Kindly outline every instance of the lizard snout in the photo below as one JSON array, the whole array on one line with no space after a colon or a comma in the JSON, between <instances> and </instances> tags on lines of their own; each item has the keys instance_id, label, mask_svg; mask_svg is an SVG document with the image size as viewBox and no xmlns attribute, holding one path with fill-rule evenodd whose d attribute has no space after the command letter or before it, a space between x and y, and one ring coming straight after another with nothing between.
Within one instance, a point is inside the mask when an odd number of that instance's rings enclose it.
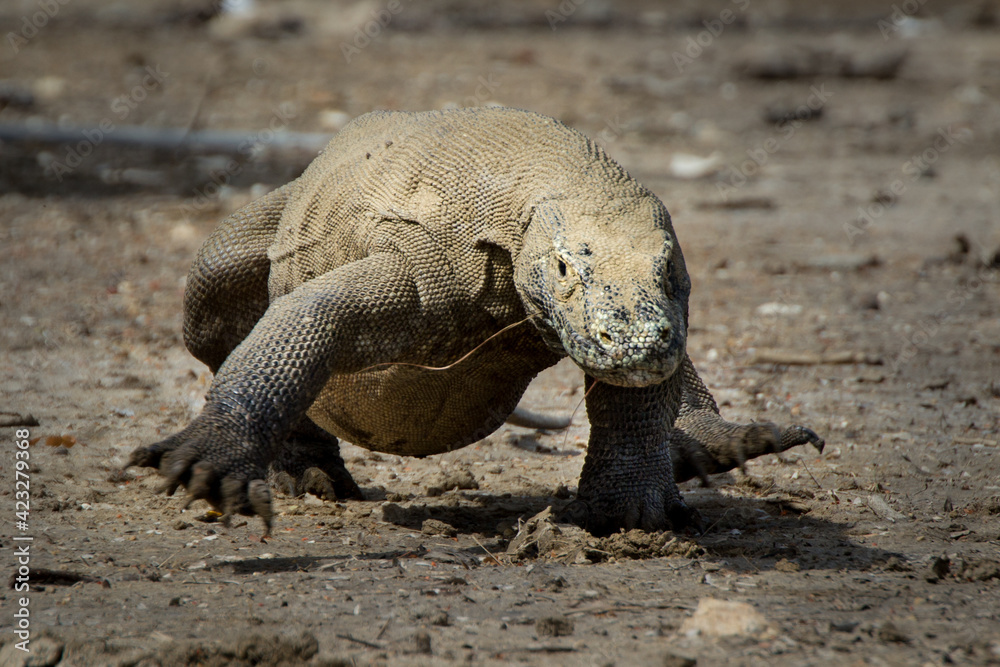
<instances>
[{"instance_id":1,"label":"lizard snout","mask_svg":"<svg viewBox=\"0 0 1000 667\"><path fill-rule=\"evenodd\" d=\"M591 338L606 354L617 361L629 360L634 361L657 357L668 350L673 342L674 334L670 321L665 318L632 323L599 318L591 327Z\"/></svg>"}]
</instances>

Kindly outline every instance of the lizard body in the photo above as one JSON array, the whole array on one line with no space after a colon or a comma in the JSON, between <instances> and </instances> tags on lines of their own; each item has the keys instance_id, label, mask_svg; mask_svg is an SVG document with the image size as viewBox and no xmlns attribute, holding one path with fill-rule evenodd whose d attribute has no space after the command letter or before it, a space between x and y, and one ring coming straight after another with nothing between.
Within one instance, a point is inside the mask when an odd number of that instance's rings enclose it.
<instances>
[{"instance_id":1,"label":"lizard body","mask_svg":"<svg viewBox=\"0 0 1000 667\"><path fill-rule=\"evenodd\" d=\"M362 496L340 459L337 437L376 451L416 457L442 453L480 440L504 423L534 375L568 355L585 371L591 435L575 508L577 519L596 534L623 528L678 529L697 520L681 498L675 481L730 469L753 457L809 442L821 449L823 441L807 428L725 422L685 352L690 281L666 207L593 142L550 117L513 109L486 108L421 113L375 112L358 118L342 130L300 178L228 217L204 244L192 268L185 297L185 344L216 373L204 410L185 430L159 443L136 450L129 464L158 466L170 492L184 484L193 498L204 498L226 513L260 514L270 528L270 495L263 478L268 465L290 476L295 490L342 498Z\"/></svg>"}]
</instances>

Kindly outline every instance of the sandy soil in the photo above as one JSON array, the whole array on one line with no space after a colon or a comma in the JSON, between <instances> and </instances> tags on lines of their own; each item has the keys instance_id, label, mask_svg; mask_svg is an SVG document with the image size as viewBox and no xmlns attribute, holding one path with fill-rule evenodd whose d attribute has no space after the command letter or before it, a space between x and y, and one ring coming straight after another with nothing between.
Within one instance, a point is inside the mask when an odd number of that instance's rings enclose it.
<instances>
[{"instance_id":1,"label":"sandy soil","mask_svg":"<svg viewBox=\"0 0 1000 667\"><path fill-rule=\"evenodd\" d=\"M211 378L179 340L184 276L198 245L222 216L274 186L303 165L251 161L221 189L206 177L227 159L117 151L106 140L66 147L0 143L0 415L0 507L4 508L1 566L13 579L0 596L0 663L50 665L256 664L261 665L474 664L601 665L1000 664L1000 35L992 8L981 3L917 4L730 2L377 3L263 2L251 16L199 19L193 3L117 4L78 0L57 7L30 38L24 31L45 3L6 3L0 25L23 37L0 47L0 124L172 127L333 133L348 118L376 108L422 109L496 102L551 114L593 136L665 201L673 216L694 282L689 351L730 419L807 423L828 440L823 455L802 449L750 462L745 470L682 489L710 526L703 536L626 534L599 541L532 516L565 505L574 493L588 438L579 371L564 363L538 377L524 400L534 410L576 416L568 432L505 428L464 451L413 461L345 446L345 459L370 500L344 503L281 497L274 537L262 541L258 521L223 528L200 506L157 495L152 471L120 469L132 448L175 432L198 413ZM28 530L16 526L16 444L20 428L31 434ZM30 656L16 648L19 598L30 597ZM30 591L18 592L16 549L30 544ZM60 182L51 171L75 149L80 161ZM384 9L390 18L376 31L369 23Z\"/></svg>"}]
</instances>

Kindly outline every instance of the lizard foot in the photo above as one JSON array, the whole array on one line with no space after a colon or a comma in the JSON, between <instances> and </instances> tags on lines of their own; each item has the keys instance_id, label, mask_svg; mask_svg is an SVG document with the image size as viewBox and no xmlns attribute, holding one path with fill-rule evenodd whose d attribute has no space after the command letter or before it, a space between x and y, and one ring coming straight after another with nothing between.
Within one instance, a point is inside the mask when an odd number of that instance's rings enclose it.
<instances>
[{"instance_id":1,"label":"lizard foot","mask_svg":"<svg viewBox=\"0 0 1000 667\"><path fill-rule=\"evenodd\" d=\"M562 519L579 525L595 536L605 536L621 530L641 529L647 531L702 532L702 521L699 513L682 500L672 479L648 479L636 482L634 469L629 471L631 480L620 480L616 483L607 477L597 480L581 480L579 497L563 511Z\"/></svg>"},{"instance_id":2,"label":"lizard foot","mask_svg":"<svg viewBox=\"0 0 1000 667\"><path fill-rule=\"evenodd\" d=\"M582 527L596 537L603 537L619 531L625 531L637 528L650 532L670 530L676 533L683 532L693 532L700 535L703 531L703 523L699 512L682 501L652 511L636 504L621 512L610 514L597 503L579 498L565 508L559 515L559 521L573 523Z\"/></svg>"},{"instance_id":3,"label":"lizard foot","mask_svg":"<svg viewBox=\"0 0 1000 667\"><path fill-rule=\"evenodd\" d=\"M747 424L734 424L723 420L717 415L712 413L705 416L678 422L674 437L671 443L671 452L677 483L699 476L705 486L710 485L708 476L737 468L743 469L747 461L772 453L779 453L803 444L810 444L822 453L825 442L813 430L796 425L781 429L771 422L759 422Z\"/></svg>"},{"instance_id":4,"label":"lizard foot","mask_svg":"<svg viewBox=\"0 0 1000 667\"><path fill-rule=\"evenodd\" d=\"M126 466L156 467L165 480L160 490L171 496L181 486L185 486L189 494L185 507L195 500L204 499L222 514L224 524L235 514L261 516L265 525L264 536L269 535L273 516L270 491L264 479L264 466L262 460L254 460L254 455L260 452L261 448L253 446L249 438L238 435L238 428L217 413L206 410L184 430L160 442L134 450Z\"/></svg>"}]
</instances>

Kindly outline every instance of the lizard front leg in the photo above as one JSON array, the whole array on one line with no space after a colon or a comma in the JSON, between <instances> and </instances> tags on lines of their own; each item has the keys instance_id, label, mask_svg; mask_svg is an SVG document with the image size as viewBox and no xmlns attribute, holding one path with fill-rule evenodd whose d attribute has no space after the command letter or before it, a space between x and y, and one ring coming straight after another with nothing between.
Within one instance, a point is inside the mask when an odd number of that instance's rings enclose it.
<instances>
[{"instance_id":1,"label":"lizard front leg","mask_svg":"<svg viewBox=\"0 0 1000 667\"><path fill-rule=\"evenodd\" d=\"M675 478L678 482L700 476L707 485L707 475L724 472L743 465L746 461L770 453L781 452L802 444L811 444L822 453L825 442L815 432L806 427L795 425L781 429L771 422L742 424L726 421L721 417L717 404L700 378L689 357L686 355L676 375L681 379L681 395L680 408L675 423L675 435L670 439Z\"/></svg>"},{"instance_id":2,"label":"lizard front leg","mask_svg":"<svg viewBox=\"0 0 1000 667\"><path fill-rule=\"evenodd\" d=\"M646 387L624 387L610 385L587 377L587 409L591 427L590 441L580 480L577 507L568 510L573 519L595 535L604 535L623 529L639 528L650 531L701 526L698 514L683 502L676 484L671 454L672 425L681 401L680 379L676 375L663 383Z\"/></svg>"},{"instance_id":3,"label":"lizard front leg","mask_svg":"<svg viewBox=\"0 0 1000 667\"><path fill-rule=\"evenodd\" d=\"M222 364L208 394L203 412L184 430L159 443L134 451L128 465L155 466L166 479L164 487L168 494L185 485L192 499L206 499L227 517L235 513L261 515L269 533L272 514L266 472L279 447L319 394L331 374L353 372L383 361L401 360L416 345L402 331L422 331L420 297L405 260L386 252L343 266L299 286L292 292L273 301L256 326Z\"/></svg>"}]
</instances>

